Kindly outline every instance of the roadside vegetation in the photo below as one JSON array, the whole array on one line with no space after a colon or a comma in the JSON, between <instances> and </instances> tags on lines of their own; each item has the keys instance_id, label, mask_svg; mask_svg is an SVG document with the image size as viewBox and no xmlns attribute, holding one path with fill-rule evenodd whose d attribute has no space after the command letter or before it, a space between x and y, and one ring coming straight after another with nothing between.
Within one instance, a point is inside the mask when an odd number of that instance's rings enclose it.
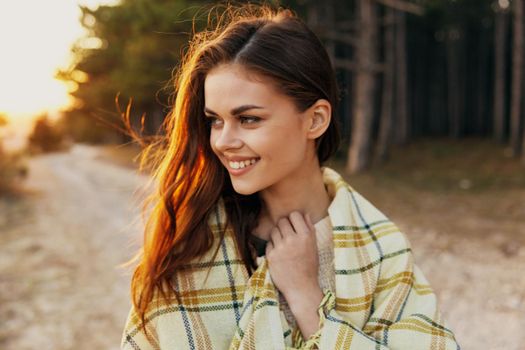
<instances>
[{"instance_id":1,"label":"roadside vegetation","mask_svg":"<svg viewBox=\"0 0 525 350\"><path fill-rule=\"evenodd\" d=\"M20 191L20 184L27 174L27 166L25 162L25 152L21 151L17 152L8 152L4 149L3 138L3 130L9 122L5 115L0 115L0 197L10 195L14 195Z\"/></svg>"}]
</instances>

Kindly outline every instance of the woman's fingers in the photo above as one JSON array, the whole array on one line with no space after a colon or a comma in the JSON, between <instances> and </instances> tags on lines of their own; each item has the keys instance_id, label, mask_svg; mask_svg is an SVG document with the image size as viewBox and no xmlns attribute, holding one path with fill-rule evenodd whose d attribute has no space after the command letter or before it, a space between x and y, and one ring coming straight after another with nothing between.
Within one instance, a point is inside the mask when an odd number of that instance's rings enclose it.
<instances>
[{"instance_id":1,"label":"woman's fingers","mask_svg":"<svg viewBox=\"0 0 525 350\"><path fill-rule=\"evenodd\" d=\"M282 218L277 221L277 226L281 234L283 239L286 239L288 236L296 234L294 230L294 228L287 217Z\"/></svg>"},{"instance_id":2,"label":"woman's fingers","mask_svg":"<svg viewBox=\"0 0 525 350\"><path fill-rule=\"evenodd\" d=\"M265 255L268 256L270 252L274 249L274 245L273 245L272 241L268 241L266 245L265 251Z\"/></svg>"},{"instance_id":3,"label":"woman's fingers","mask_svg":"<svg viewBox=\"0 0 525 350\"><path fill-rule=\"evenodd\" d=\"M278 220L276 224L270 232L271 238L266 247L266 255L270 274L275 285L284 295L292 295L297 288L312 286L317 283L319 265L315 234L315 230L308 216L302 215L299 211L295 211L284 217Z\"/></svg>"},{"instance_id":4,"label":"woman's fingers","mask_svg":"<svg viewBox=\"0 0 525 350\"><path fill-rule=\"evenodd\" d=\"M309 227L311 232L315 232L315 228L311 220L311 217L309 213L308 213L304 216L306 217L306 221Z\"/></svg>"},{"instance_id":5,"label":"woman's fingers","mask_svg":"<svg viewBox=\"0 0 525 350\"><path fill-rule=\"evenodd\" d=\"M294 231L299 234L308 234L312 232L312 228L308 224L303 215L299 212L298 211L294 211L289 215L290 219L290 221L293 226Z\"/></svg>"},{"instance_id":6,"label":"woman's fingers","mask_svg":"<svg viewBox=\"0 0 525 350\"><path fill-rule=\"evenodd\" d=\"M299 211L293 211L288 217L284 217L278 220L277 225L271 230L270 235L271 240L273 244L273 247L278 246L287 238L293 238L297 234L306 234L306 235L315 233L315 229L311 221L309 214L306 214L304 217Z\"/></svg>"},{"instance_id":7,"label":"woman's fingers","mask_svg":"<svg viewBox=\"0 0 525 350\"><path fill-rule=\"evenodd\" d=\"M279 245L281 242L283 238L280 231L278 227L273 227L270 233L271 241L272 243L273 241L273 245Z\"/></svg>"}]
</instances>

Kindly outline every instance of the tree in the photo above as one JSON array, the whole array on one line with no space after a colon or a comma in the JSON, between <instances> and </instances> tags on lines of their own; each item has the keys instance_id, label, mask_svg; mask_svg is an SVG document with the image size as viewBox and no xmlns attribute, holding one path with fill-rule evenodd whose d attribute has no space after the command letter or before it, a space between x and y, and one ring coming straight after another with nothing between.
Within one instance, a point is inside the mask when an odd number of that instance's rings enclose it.
<instances>
[{"instance_id":1,"label":"tree","mask_svg":"<svg viewBox=\"0 0 525 350\"><path fill-rule=\"evenodd\" d=\"M353 173L361 171L367 167L370 158L371 138L371 133L373 117L373 102L376 83L376 78L373 66L377 63L378 59L377 36L378 38L377 7L373 1L367 0L360 0L358 3L358 11L361 28L358 37L358 43L356 51L356 60L358 67L354 75L355 101L353 113L352 131L351 140L346 169L347 173Z\"/></svg>"},{"instance_id":2,"label":"tree","mask_svg":"<svg viewBox=\"0 0 525 350\"><path fill-rule=\"evenodd\" d=\"M464 88L465 75L461 73L466 71L465 62L465 55L463 51L465 46L465 31L461 22L454 18L456 14L448 25L446 30L447 84L448 82L447 90L449 125L449 135L454 138L459 138L463 133L463 126L465 115L465 86ZM454 6L454 3L449 6Z\"/></svg>"},{"instance_id":3,"label":"tree","mask_svg":"<svg viewBox=\"0 0 525 350\"><path fill-rule=\"evenodd\" d=\"M494 80L494 98L493 121L493 133L494 137L497 141L502 143L505 138L505 107L506 85L505 73L506 63L506 54L508 27L508 11L500 6L497 1L496 5L494 40L495 71Z\"/></svg>"},{"instance_id":4,"label":"tree","mask_svg":"<svg viewBox=\"0 0 525 350\"><path fill-rule=\"evenodd\" d=\"M393 12L395 13L395 70L395 113L397 124L395 136L395 142L398 144L406 144L409 138L410 128L410 119L408 113L408 91L407 66L406 27L406 17L405 12L397 10Z\"/></svg>"},{"instance_id":5,"label":"tree","mask_svg":"<svg viewBox=\"0 0 525 350\"><path fill-rule=\"evenodd\" d=\"M56 151L61 149L63 145L63 136L61 132L51 123L46 115L42 115L36 119L32 133L28 136L29 145L30 149L35 152L49 152Z\"/></svg>"},{"instance_id":6,"label":"tree","mask_svg":"<svg viewBox=\"0 0 525 350\"><path fill-rule=\"evenodd\" d=\"M379 133L377 143L377 157L383 161L387 158L388 149L391 142L392 134L393 115L394 107L394 80L395 58L395 31L394 26L395 22L395 10L392 8L386 8L386 24L384 36L384 49L385 53L383 77L382 100Z\"/></svg>"},{"instance_id":7,"label":"tree","mask_svg":"<svg viewBox=\"0 0 525 350\"><path fill-rule=\"evenodd\" d=\"M523 22L524 10L524 0L514 0L513 33L512 70L512 84L511 107L511 118L510 143L514 156L518 157L521 153L522 141L522 120L523 108L522 104L523 96L523 85L524 41L524 26Z\"/></svg>"},{"instance_id":8,"label":"tree","mask_svg":"<svg viewBox=\"0 0 525 350\"><path fill-rule=\"evenodd\" d=\"M358 37L356 41L355 53L356 59L354 71L354 78L355 98L353 106L351 139L348 154L346 170L349 174L361 171L367 167L371 157L371 151L373 144L374 107L377 79L377 73L383 72L383 98L376 155L385 160L392 136L393 114L394 107L393 103L394 93L399 97L398 114L401 129L396 134L396 140L402 143L407 142L409 123L407 118L406 101L406 74L400 77L398 72L394 74L394 64L398 58L398 67L404 72L406 62L404 54L398 50L404 50L405 40L404 16L395 16L396 11L410 12L419 15L424 13L424 8L417 4L402 0L375 0L380 4L384 5L387 9L385 36L384 42L385 62L379 63L379 48L377 44L379 40L379 22L377 16L378 9L375 1L365 0L357 0L357 8L359 23ZM396 21L403 22L398 25L399 32L396 37L393 25ZM395 89L395 82L399 79L397 86L400 89ZM400 45L396 53L396 44Z\"/></svg>"},{"instance_id":9,"label":"tree","mask_svg":"<svg viewBox=\"0 0 525 350\"><path fill-rule=\"evenodd\" d=\"M163 121L172 91L170 83L172 70L179 62L182 50L187 44L192 27L192 19L199 8L199 1L145 0L123 0L118 6L101 6L94 10L82 6L82 24L89 32L88 37L79 40L73 49L77 61L58 75L63 79L74 82L78 88L70 94L77 100L76 106L66 113L63 124L76 138L86 141L103 142L122 139L127 140L126 136L117 132L123 125L116 101L123 109L132 100L131 120L139 124L142 114L146 115L144 121L145 133L155 134ZM201 23L197 17L197 25Z\"/></svg>"}]
</instances>

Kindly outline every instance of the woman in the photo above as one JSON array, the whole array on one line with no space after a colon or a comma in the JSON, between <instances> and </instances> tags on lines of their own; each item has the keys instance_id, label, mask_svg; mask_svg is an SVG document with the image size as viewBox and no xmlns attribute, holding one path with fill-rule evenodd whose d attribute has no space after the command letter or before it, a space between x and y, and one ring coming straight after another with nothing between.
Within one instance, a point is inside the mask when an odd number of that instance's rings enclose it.
<instances>
[{"instance_id":1,"label":"woman","mask_svg":"<svg viewBox=\"0 0 525 350\"><path fill-rule=\"evenodd\" d=\"M155 174L159 187L156 204L146 226L144 247L132 280L133 305L122 338L122 349L290 349L458 349L453 335L439 315L435 297L419 269L414 266L412 254L404 235L382 214L349 186L337 172L321 165L335 152L339 144L339 134L334 115L338 100L335 76L325 49L313 33L289 11L249 5L235 9L229 8L215 30L196 34L178 72L175 104L167 122L167 145Z\"/></svg>"}]
</instances>

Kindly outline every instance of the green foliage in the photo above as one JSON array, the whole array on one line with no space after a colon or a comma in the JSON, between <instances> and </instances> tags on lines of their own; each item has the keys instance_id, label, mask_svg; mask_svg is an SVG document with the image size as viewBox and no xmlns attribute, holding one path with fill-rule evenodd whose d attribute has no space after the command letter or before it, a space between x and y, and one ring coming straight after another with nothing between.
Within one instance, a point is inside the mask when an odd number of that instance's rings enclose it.
<instances>
[{"instance_id":1,"label":"green foliage","mask_svg":"<svg viewBox=\"0 0 525 350\"><path fill-rule=\"evenodd\" d=\"M115 98L119 96L118 106L123 110L132 99L131 122L138 127L141 115L145 114L145 134L155 133L167 111L173 92L170 79L193 32L193 18L197 19L195 30L199 30L207 22L207 10L213 2L182 0L122 0L118 6L101 6L94 10L82 6L81 22L88 31L87 37L80 39L73 49L76 61L57 75L78 87L72 93L78 103L63 118L61 125L75 140L87 142L125 142L129 139L119 131L123 128L122 119ZM491 92L486 74L479 74L490 67L494 0L405 0L404 2L420 5L426 10L423 16L407 15L407 34L408 78L412 103L408 114L412 116L413 135L445 135L447 131L447 92L450 85L444 77L449 57L456 57L465 66L457 68L465 74L464 95L465 115L476 116L465 120L464 134L486 135L490 127L487 104L480 107L479 101L487 101ZM306 0L281 0L283 6L292 8L304 19L311 17L321 28L329 6L334 6L335 21L343 26L351 38L358 29L356 1L334 0L327 3L317 3ZM352 104L350 87L353 73L341 69L339 73L346 100L340 104L346 108L339 113L346 118L342 125L351 125L350 109ZM335 43L336 54L342 58L354 59L355 48L350 45ZM385 6L380 5L380 15L384 14ZM475 117L481 119L479 123L473 121ZM278 1L268 0L266 2L274 4ZM458 49L450 44L457 42Z\"/></svg>"},{"instance_id":2,"label":"green foliage","mask_svg":"<svg viewBox=\"0 0 525 350\"><path fill-rule=\"evenodd\" d=\"M69 69L59 72L58 77L73 82L79 87L71 94L78 100L78 106L66 113L63 123L64 127L76 140L98 142L111 139L111 134L118 134L118 128L122 127L121 118L115 103L116 97L120 95L119 101L121 109L132 99L132 119L138 120L144 112L146 116L163 114L171 92L168 87L172 70L179 62L181 49L187 44L192 28L192 19L201 7L201 2L164 0L151 1L147 0L123 0L119 6L100 6L95 11L82 6L82 24L89 32L89 36L78 41L73 50L77 60ZM146 127L150 126L150 131L154 130L156 126L146 120Z\"/></svg>"}]
</instances>

